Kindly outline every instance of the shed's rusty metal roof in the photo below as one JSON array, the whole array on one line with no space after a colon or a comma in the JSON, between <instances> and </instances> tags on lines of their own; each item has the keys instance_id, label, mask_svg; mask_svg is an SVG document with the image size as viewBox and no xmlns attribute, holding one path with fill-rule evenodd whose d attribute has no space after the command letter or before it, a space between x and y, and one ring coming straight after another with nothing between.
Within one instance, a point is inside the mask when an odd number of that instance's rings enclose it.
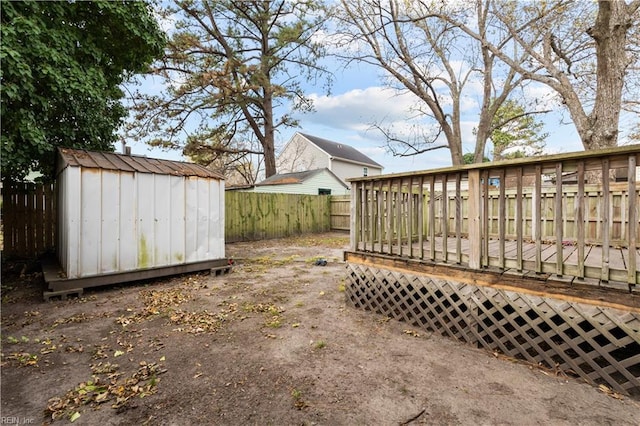
<instances>
[{"instance_id":1,"label":"shed's rusty metal roof","mask_svg":"<svg viewBox=\"0 0 640 426\"><path fill-rule=\"evenodd\" d=\"M221 174L210 170L202 166L192 163L150 158L132 155L127 155L109 152L100 152L66 148L58 148L59 160L57 166L57 174L67 167L76 167L93 168L131 172L149 173L179 176L196 176L206 178L225 179Z\"/></svg>"}]
</instances>

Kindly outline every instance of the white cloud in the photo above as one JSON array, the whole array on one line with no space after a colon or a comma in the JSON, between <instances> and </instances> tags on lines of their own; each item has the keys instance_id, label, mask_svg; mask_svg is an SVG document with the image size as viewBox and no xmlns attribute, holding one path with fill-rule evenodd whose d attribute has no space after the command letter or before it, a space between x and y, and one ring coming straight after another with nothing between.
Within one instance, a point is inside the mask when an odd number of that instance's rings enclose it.
<instances>
[{"instance_id":1,"label":"white cloud","mask_svg":"<svg viewBox=\"0 0 640 426\"><path fill-rule=\"evenodd\" d=\"M314 101L315 112L303 116L306 121L328 125L335 128L360 132L368 129L372 123L405 121L410 114L411 108L419 99L410 93L401 93L389 88L375 86L364 89L355 89L339 95L331 96L313 94L309 96Z\"/></svg>"},{"instance_id":2,"label":"white cloud","mask_svg":"<svg viewBox=\"0 0 640 426\"><path fill-rule=\"evenodd\" d=\"M558 108L559 104L558 94L548 86L540 84L535 83L529 84L523 88L524 98L527 108L531 108L537 111L548 110L553 110Z\"/></svg>"},{"instance_id":3,"label":"white cloud","mask_svg":"<svg viewBox=\"0 0 640 426\"><path fill-rule=\"evenodd\" d=\"M160 8L161 9L154 10L153 14L161 30L168 35L170 35L175 31L176 27L177 18L175 14L169 14L164 11Z\"/></svg>"},{"instance_id":4,"label":"white cloud","mask_svg":"<svg viewBox=\"0 0 640 426\"><path fill-rule=\"evenodd\" d=\"M315 112L300 116L302 130L321 137L349 144L384 166L386 174L412 170L419 170L447 166L451 164L449 151L445 149L434 151L414 157L393 157L387 150L385 137L371 126L375 123L390 129L399 137L408 139L415 130L415 125L421 125L428 130L431 123L426 119L413 119L417 114L413 109L420 100L413 94L406 92L401 93L393 89L379 86L373 86L363 89L353 89L341 94L328 96L315 94L309 95L314 102ZM472 132L471 128L465 128L465 134ZM472 101L465 105L472 106Z\"/></svg>"}]
</instances>

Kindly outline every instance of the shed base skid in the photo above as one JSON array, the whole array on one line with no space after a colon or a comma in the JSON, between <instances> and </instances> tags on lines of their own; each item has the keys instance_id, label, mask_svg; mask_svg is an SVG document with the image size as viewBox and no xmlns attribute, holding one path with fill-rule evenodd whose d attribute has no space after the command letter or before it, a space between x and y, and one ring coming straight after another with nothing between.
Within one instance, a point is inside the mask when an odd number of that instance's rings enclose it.
<instances>
[{"instance_id":1,"label":"shed base skid","mask_svg":"<svg viewBox=\"0 0 640 426\"><path fill-rule=\"evenodd\" d=\"M55 258L46 258L41 261L45 281L48 290L43 293L44 300L48 300L52 297L58 296L65 297L69 294L82 294L82 290L88 288L136 281L209 270L216 275L228 273L232 267L232 261L228 259L219 259L148 269L70 279L65 277L59 264Z\"/></svg>"}]
</instances>

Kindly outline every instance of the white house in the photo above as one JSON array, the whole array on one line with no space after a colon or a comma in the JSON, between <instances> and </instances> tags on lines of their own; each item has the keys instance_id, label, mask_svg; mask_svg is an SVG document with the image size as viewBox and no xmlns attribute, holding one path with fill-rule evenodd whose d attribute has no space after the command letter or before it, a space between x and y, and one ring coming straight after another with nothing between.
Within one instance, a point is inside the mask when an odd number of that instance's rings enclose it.
<instances>
[{"instance_id":1,"label":"white house","mask_svg":"<svg viewBox=\"0 0 640 426\"><path fill-rule=\"evenodd\" d=\"M282 173L292 173L327 168L344 183L349 178L367 176L373 176L382 174L383 166L351 146L321 138L297 132L285 146L277 160L278 170Z\"/></svg>"},{"instance_id":2,"label":"white house","mask_svg":"<svg viewBox=\"0 0 640 426\"><path fill-rule=\"evenodd\" d=\"M319 195L349 195L349 186L339 179L336 175L326 168L299 172L278 174L272 176L256 184L250 191L255 192L300 194Z\"/></svg>"}]
</instances>

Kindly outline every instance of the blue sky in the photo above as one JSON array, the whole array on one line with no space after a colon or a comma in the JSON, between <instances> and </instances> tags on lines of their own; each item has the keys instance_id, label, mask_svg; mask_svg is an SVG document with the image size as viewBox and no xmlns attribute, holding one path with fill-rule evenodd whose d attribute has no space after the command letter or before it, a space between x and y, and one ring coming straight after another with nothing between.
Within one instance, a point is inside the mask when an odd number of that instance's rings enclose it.
<instances>
[{"instance_id":1,"label":"blue sky","mask_svg":"<svg viewBox=\"0 0 640 426\"><path fill-rule=\"evenodd\" d=\"M381 133L371 129L371 124L383 121L393 124L400 128L406 125L409 115L408 108L417 100L410 95L398 95L392 90L384 87L380 69L369 65L353 65L345 71L338 63L328 60L329 68L335 72L333 88L330 95L323 94L320 87L309 86L305 88L308 96L314 100L315 112L298 115L300 127L282 130L276 137L276 149L281 148L287 143L297 130L309 134L353 146L384 166L384 173L392 173L443 167L451 165L449 150L441 149L413 157L394 157L385 147L385 140ZM561 111L556 107L556 111L540 116L539 120L545 123L544 131L549 134L546 151L550 153L581 151L583 147L567 112ZM472 131L477 122L477 103L472 98L464 111L463 120L463 150L468 153L473 151L475 140ZM141 143L130 143L134 154L152 157L187 161L179 151L166 151L151 148ZM546 99L547 105L555 106L551 90L543 86L530 85L526 96L532 98ZM148 82L142 86L152 90L159 85L157 80ZM622 119L622 124L628 126L636 119ZM625 143L622 137L620 143Z\"/></svg>"},{"instance_id":2,"label":"blue sky","mask_svg":"<svg viewBox=\"0 0 640 426\"><path fill-rule=\"evenodd\" d=\"M386 150L384 137L375 130L371 129L371 124L383 120L396 123L405 121L410 114L406 111L414 100L406 95L398 96L394 91L383 86L378 69L370 66L353 66L348 70L340 70L336 72L335 83L329 96L314 87L308 87L308 95L314 99L315 111L310 113L297 115L301 127L286 129L277 135L277 147L283 147L297 130L298 131L353 146L384 166L384 173L391 173L444 167L451 164L449 151L445 148L413 157L395 157ZM547 149L550 153L579 151L583 148L573 124L561 124L562 114L550 113L540 118L545 122L545 132L549 133ZM132 143L133 153L152 157L179 160L185 160L179 151L166 151L151 148L141 143ZM475 140L471 131L477 120L477 110L471 109L465 113L464 151L469 152L473 151ZM564 121L569 122L568 116L564 116Z\"/></svg>"}]
</instances>

